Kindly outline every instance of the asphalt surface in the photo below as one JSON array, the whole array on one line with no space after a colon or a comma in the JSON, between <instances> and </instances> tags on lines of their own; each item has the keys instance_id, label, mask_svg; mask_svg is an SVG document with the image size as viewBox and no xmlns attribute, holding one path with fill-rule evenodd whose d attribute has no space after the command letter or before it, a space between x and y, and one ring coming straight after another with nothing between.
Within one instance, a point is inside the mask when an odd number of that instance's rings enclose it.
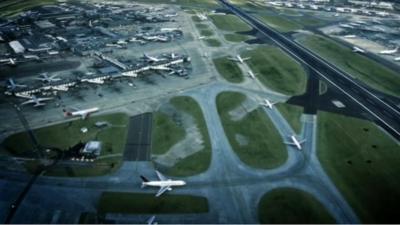
<instances>
[{"instance_id":1,"label":"asphalt surface","mask_svg":"<svg viewBox=\"0 0 400 225\"><path fill-rule=\"evenodd\" d=\"M137 116L131 117L129 123L129 128L126 146L125 145L124 157L123 155L125 161L149 161L150 159L151 136L152 118L152 113L144 113L146 114L141 114Z\"/></svg>"},{"instance_id":2,"label":"asphalt surface","mask_svg":"<svg viewBox=\"0 0 400 225\"><path fill-rule=\"evenodd\" d=\"M395 138L400 141L400 109L396 106L382 100L373 93L364 87L348 75L320 57L293 41L273 29L270 28L237 7L232 5L225 0L219 0L223 5L229 9L236 15L242 19L255 29L272 39L275 43L289 54L302 63L309 66L311 70L315 72L330 85L338 89L358 104L373 117L376 123L383 128Z\"/></svg>"}]
</instances>

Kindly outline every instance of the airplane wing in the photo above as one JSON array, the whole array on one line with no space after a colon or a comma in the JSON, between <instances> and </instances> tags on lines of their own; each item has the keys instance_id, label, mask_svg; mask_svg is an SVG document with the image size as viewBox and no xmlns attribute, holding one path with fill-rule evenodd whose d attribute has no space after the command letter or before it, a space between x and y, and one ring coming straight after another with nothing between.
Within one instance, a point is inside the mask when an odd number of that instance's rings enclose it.
<instances>
[{"instance_id":1,"label":"airplane wing","mask_svg":"<svg viewBox=\"0 0 400 225\"><path fill-rule=\"evenodd\" d=\"M38 98L37 101L46 101L51 100L54 98Z\"/></svg>"},{"instance_id":2,"label":"airplane wing","mask_svg":"<svg viewBox=\"0 0 400 225\"><path fill-rule=\"evenodd\" d=\"M285 144L290 145L295 145L295 143L286 141L284 141Z\"/></svg>"},{"instance_id":3,"label":"airplane wing","mask_svg":"<svg viewBox=\"0 0 400 225\"><path fill-rule=\"evenodd\" d=\"M156 197L157 197L161 196L164 192L170 189L170 186L164 186L160 188L156 195Z\"/></svg>"},{"instance_id":4,"label":"airplane wing","mask_svg":"<svg viewBox=\"0 0 400 225\"><path fill-rule=\"evenodd\" d=\"M240 61L237 59L232 57L228 57L229 60L236 61Z\"/></svg>"},{"instance_id":5,"label":"airplane wing","mask_svg":"<svg viewBox=\"0 0 400 225\"><path fill-rule=\"evenodd\" d=\"M20 104L23 105L34 103L36 102L33 100L30 100L26 101Z\"/></svg>"},{"instance_id":6,"label":"airplane wing","mask_svg":"<svg viewBox=\"0 0 400 225\"><path fill-rule=\"evenodd\" d=\"M150 224L154 224L155 218L155 216L150 217L147 221L146 220L147 224L152 225Z\"/></svg>"},{"instance_id":7,"label":"airplane wing","mask_svg":"<svg viewBox=\"0 0 400 225\"><path fill-rule=\"evenodd\" d=\"M304 140L300 140L299 143L301 144L307 141L305 140L307 139L302 139Z\"/></svg>"},{"instance_id":8,"label":"airplane wing","mask_svg":"<svg viewBox=\"0 0 400 225\"><path fill-rule=\"evenodd\" d=\"M251 58L249 57L245 57L247 58L242 58L243 61L248 60Z\"/></svg>"},{"instance_id":9,"label":"airplane wing","mask_svg":"<svg viewBox=\"0 0 400 225\"><path fill-rule=\"evenodd\" d=\"M160 172L156 170L156 173L160 181L164 181L167 180L164 175L163 176Z\"/></svg>"},{"instance_id":10,"label":"airplane wing","mask_svg":"<svg viewBox=\"0 0 400 225\"><path fill-rule=\"evenodd\" d=\"M87 118L88 117L88 113L82 113L81 116L83 120Z\"/></svg>"}]
</instances>

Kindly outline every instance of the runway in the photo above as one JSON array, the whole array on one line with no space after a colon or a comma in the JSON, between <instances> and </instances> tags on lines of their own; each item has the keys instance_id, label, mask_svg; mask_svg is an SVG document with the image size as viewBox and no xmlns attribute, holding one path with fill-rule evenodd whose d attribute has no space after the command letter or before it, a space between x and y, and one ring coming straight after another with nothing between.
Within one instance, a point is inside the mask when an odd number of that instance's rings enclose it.
<instances>
[{"instance_id":1,"label":"runway","mask_svg":"<svg viewBox=\"0 0 400 225\"><path fill-rule=\"evenodd\" d=\"M349 98L357 103L363 110L367 112L376 123L383 128L395 138L400 141L400 109L396 106L381 99L371 90L365 87L362 83L351 78L351 76L340 70L314 53L276 31L268 27L261 22L246 13L239 8L230 4L225 0L220 0L220 2L232 12L258 31L272 40L286 52L300 62L307 66L321 78L319 79L326 81L329 85L334 87L342 92Z\"/></svg>"}]
</instances>

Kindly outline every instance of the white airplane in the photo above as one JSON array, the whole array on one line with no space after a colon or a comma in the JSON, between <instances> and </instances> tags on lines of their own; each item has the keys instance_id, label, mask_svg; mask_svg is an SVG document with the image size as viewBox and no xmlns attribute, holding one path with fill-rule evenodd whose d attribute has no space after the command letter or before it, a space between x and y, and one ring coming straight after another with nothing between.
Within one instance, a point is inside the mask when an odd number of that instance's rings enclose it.
<instances>
[{"instance_id":1,"label":"white airplane","mask_svg":"<svg viewBox=\"0 0 400 225\"><path fill-rule=\"evenodd\" d=\"M177 31L181 31L181 29L180 28L176 28L172 27L173 28L161 28L160 31L163 32L170 32Z\"/></svg>"},{"instance_id":2,"label":"white airplane","mask_svg":"<svg viewBox=\"0 0 400 225\"><path fill-rule=\"evenodd\" d=\"M22 105L31 104L35 104L32 106L37 107L46 105L47 104L41 102L44 101L52 100L54 98L38 98L34 95L30 97L29 98L28 96L29 100L22 103L20 104Z\"/></svg>"},{"instance_id":3,"label":"white airplane","mask_svg":"<svg viewBox=\"0 0 400 225\"><path fill-rule=\"evenodd\" d=\"M158 224L155 220L155 216L154 215L152 216L146 221L148 225L157 225Z\"/></svg>"},{"instance_id":4,"label":"white airplane","mask_svg":"<svg viewBox=\"0 0 400 225\"><path fill-rule=\"evenodd\" d=\"M205 14L201 13L196 13L196 16L202 21L207 20L207 16Z\"/></svg>"},{"instance_id":5,"label":"white airplane","mask_svg":"<svg viewBox=\"0 0 400 225\"><path fill-rule=\"evenodd\" d=\"M44 73L42 74L38 77L34 79L39 80L40 80L40 81L49 83L59 81L63 79L59 78L56 78L58 75L47 76L49 75L46 73Z\"/></svg>"},{"instance_id":6,"label":"white airplane","mask_svg":"<svg viewBox=\"0 0 400 225\"><path fill-rule=\"evenodd\" d=\"M141 175L142 183L141 187L143 188L147 186L158 187L160 187L159 191L157 192L156 197L158 197L167 191L171 191L173 186L182 186L186 185L186 182L182 180L173 180L165 178L161 173L156 170L156 173L159 179L159 181L150 181L145 177Z\"/></svg>"},{"instance_id":7,"label":"white airplane","mask_svg":"<svg viewBox=\"0 0 400 225\"><path fill-rule=\"evenodd\" d=\"M201 40L207 38L204 36L199 36L198 39Z\"/></svg>"},{"instance_id":8,"label":"white airplane","mask_svg":"<svg viewBox=\"0 0 400 225\"><path fill-rule=\"evenodd\" d=\"M19 87L19 88L23 88L28 86L26 85L18 84L11 78L9 78L7 82L8 82L7 89L10 89L12 91Z\"/></svg>"},{"instance_id":9,"label":"white airplane","mask_svg":"<svg viewBox=\"0 0 400 225\"><path fill-rule=\"evenodd\" d=\"M162 60L162 59L155 57L150 56L144 53L144 58L148 60L150 62L158 62Z\"/></svg>"},{"instance_id":10,"label":"white airplane","mask_svg":"<svg viewBox=\"0 0 400 225\"><path fill-rule=\"evenodd\" d=\"M355 46L353 46L353 50L352 51L356 53L365 53L365 50L362 49Z\"/></svg>"},{"instance_id":11,"label":"white airplane","mask_svg":"<svg viewBox=\"0 0 400 225\"><path fill-rule=\"evenodd\" d=\"M394 57L394 61L400 61L400 57L396 57L395 59Z\"/></svg>"},{"instance_id":12,"label":"white airplane","mask_svg":"<svg viewBox=\"0 0 400 225\"><path fill-rule=\"evenodd\" d=\"M296 136L292 135L290 136L291 140L290 142L285 142L285 144L292 145L294 145L298 150L302 150L302 148L301 144L305 142L306 141L305 139L298 141L300 140L297 140Z\"/></svg>"},{"instance_id":13,"label":"white airplane","mask_svg":"<svg viewBox=\"0 0 400 225\"><path fill-rule=\"evenodd\" d=\"M172 13L174 14L169 14L163 15L168 18L173 17L175 17L179 15L176 13Z\"/></svg>"},{"instance_id":14,"label":"white airplane","mask_svg":"<svg viewBox=\"0 0 400 225\"><path fill-rule=\"evenodd\" d=\"M236 57L231 57L227 59L241 63L245 63L243 62L250 59L250 57L244 58L243 58L239 55L236 55Z\"/></svg>"},{"instance_id":15,"label":"white airplane","mask_svg":"<svg viewBox=\"0 0 400 225\"><path fill-rule=\"evenodd\" d=\"M354 35L346 35L343 37L348 38L350 39L351 38L356 38L358 36Z\"/></svg>"},{"instance_id":16,"label":"white airplane","mask_svg":"<svg viewBox=\"0 0 400 225\"><path fill-rule=\"evenodd\" d=\"M95 108L91 108L82 110L74 109L76 110L72 112L65 109L63 109L64 115L65 117L76 116L80 116L83 120L85 119L92 113L99 111L99 108L97 107L93 107Z\"/></svg>"},{"instance_id":17,"label":"white airplane","mask_svg":"<svg viewBox=\"0 0 400 225\"><path fill-rule=\"evenodd\" d=\"M398 46L394 49L390 50L384 50L379 52L379 54L385 55L389 55L394 54L398 51L399 47Z\"/></svg>"},{"instance_id":18,"label":"white airplane","mask_svg":"<svg viewBox=\"0 0 400 225\"><path fill-rule=\"evenodd\" d=\"M264 99L264 102L261 102L260 104L271 109L273 108L271 107L277 103L273 102L272 102L267 99Z\"/></svg>"},{"instance_id":19,"label":"white airplane","mask_svg":"<svg viewBox=\"0 0 400 225\"><path fill-rule=\"evenodd\" d=\"M248 71L250 78L255 79L256 79L256 75L250 70Z\"/></svg>"},{"instance_id":20,"label":"white airplane","mask_svg":"<svg viewBox=\"0 0 400 225\"><path fill-rule=\"evenodd\" d=\"M178 55L176 53L172 52L173 53L170 53L166 54L168 53L162 54L163 57L167 57L171 59L174 59L178 57Z\"/></svg>"}]
</instances>

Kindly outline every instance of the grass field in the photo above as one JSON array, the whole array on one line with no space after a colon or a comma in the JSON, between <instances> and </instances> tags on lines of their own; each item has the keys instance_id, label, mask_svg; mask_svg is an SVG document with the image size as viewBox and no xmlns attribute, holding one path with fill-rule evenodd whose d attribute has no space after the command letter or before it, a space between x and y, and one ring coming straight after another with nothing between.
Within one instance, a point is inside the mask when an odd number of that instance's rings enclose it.
<instances>
[{"instance_id":1,"label":"grass field","mask_svg":"<svg viewBox=\"0 0 400 225\"><path fill-rule=\"evenodd\" d=\"M237 17L233 15L212 15L208 17L210 17L215 26L221 30L228 31L242 32L251 30L251 27L249 26Z\"/></svg>"},{"instance_id":2,"label":"grass field","mask_svg":"<svg viewBox=\"0 0 400 225\"><path fill-rule=\"evenodd\" d=\"M223 57L219 58L213 59L213 62L216 67L216 68L220 75L226 79L228 81L234 83L239 83L243 81L244 79L242 71L236 63L230 60L226 57Z\"/></svg>"},{"instance_id":3,"label":"grass field","mask_svg":"<svg viewBox=\"0 0 400 225\"><path fill-rule=\"evenodd\" d=\"M242 54L242 57L252 57L247 62L249 66L253 71L253 72L258 74L258 78L263 85L275 91L288 95L298 95L304 93L307 79L305 71L299 64L280 49L276 47L268 46L263 45L254 50L247 51Z\"/></svg>"},{"instance_id":4,"label":"grass field","mask_svg":"<svg viewBox=\"0 0 400 225\"><path fill-rule=\"evenodd\" d=\"M56 3L58 1L54 0L2 0L0 4L0 17L11 17L16 15L21 12L25 11L38 6Z\"/></svg>"},{"instance_id":5,"label":"grass field","mask_svg":"<svg viewBox=\"0 0 400 225\"><path fill-rule=\"evenodd\" d=\"M400 147L389 137L382 131L373 124L362 120L352 118L334 114L320 112L318 115L318 156L323 167L360 218L362 223L400 223L400 219L398 215L400 208L399 202L400 196L400 181L399 177L400 171Z\"/></svg>"},{"instance_id":6,"label":"grass field","mask_svg":"<svg viewBox=\"0 0 400 225\"><path fill-rule=\"evenodd\" d=\"M250 37L245 35L238 34L232 33L234 34L225 34L224 37L227 41L234 42L242 42L247 40L251 38Z\"/></svg>"},{"instance_id":7,"label":"grass field","mask_svg":"<svg viewBox=\"0 0 400 225\"><path fill-rule=\"evenodd\" d=\"M86 166L73 166L66 168L57 167L47 173L47 175L60 176L81 176L100 175L116 169L121 162L126 140L128 124L129 119L127 115L121 113L90 117L85 120L78 119L73 121L37 129L33 131L39 143L45 148L57 148L62 150L66 150L81 141L84 143L91 140L97 140L101 141L103 145L101 154L99 158L96 162ZM16 156L28 156L32 155L33 146L27 134L25 133L17 133L4 140L3 145L7 151ZM108 121L112 126L105 128L95 128L94 123L98 121ZM88 127L88 132L84 134L79 130L83 127ZM35 166L34 162L28 165L28 167Z\"/></svg>"},{"instance_id":8,"label":"grass field","mask_svg":"<svg viewBox=\"0 0 400 225\"><path fill-rule=\"evenodd\" d=\"M168 193L164 194L159 197L155 198L155 194L137 193L111 192L103 192L98 202L97 209L99 214L111 213L134 214L153 214L198 213L205 213L209 211L207 198L187 195L172 195ZM158 189L154 189L156 193Z\"/></svg>"},{"instance_id":9,"label":"grass field","mask_svg":"<svg viewBox=\"0 0 400 225\"><path fill-rule=\"evenodd\" d=\"M260 15L262 16L258 16L258 17L260 20L273 28L274 28L280 32L287 32L294 31L300 29L304 28L303 27L302 25L293 21L282 16L270 15Z\"/></svg>"},{"instance_id":10,"label":"grass field","mask_svg":"<svg viewBox=\"0 0 400 225\"><path fill-rule=\"evenodd\" d=\"M155 112L153 115L153 127L154 127L152 135L152 154L163 154L167 152L173 145L181 140L185 137L185 130L177 125L169 116L163 113L159 112Z\"/></svg>"},{"instance_id":11,"label":"grass field","mask_svg":"<svg viewBox=\"0 0 400 225\"><path fill-rule=\"evenodd\" d=\"M200 23L196 23L195 25L197 29L208 29L209 28L208 25Z\"/></svg>"},{"instance_id":12,"label":"grass field","mask_svg":"<svg viewBox=\"0 0 400 225\"><path fill-rule=\"evenodd\" d=\"M242 119L238 121L232 121L229 112L239 106L246 98L246 96L240 93L234 92L223 92L216 97L217 105L219 114L226 134L233 149L242 161L250 166L257 168L269 169L277 167L283 164L287 158L287 151L282 139L272 122L261 108L259 108L249 113ZM248 142L245 144L241 143L235 138L238 134L246 138Z\"/></svg>"},{"instance_id":13,"label":"grass field","mask_svg":"<svg viewBox=\"0 0 400 225\"><path fill-rule=\"evenodd\" d=\"M223 44L217 39L213 38L206 38L208 39L203 39L203 40L208 46L213 47L219 47Z\"/></svg>"},{"instance_id":14,"label":"grass field","mask_svg":"<svg viewBox=\"0 0 400 225\"><path fill-rule=\"evenodd\" d=\"M199 31L201 36L205 36L208 37L213 35L215 33L211 30L207 29L202 29L200 30Z\"/></svg>"},{"instance_id":15,"label":"grass field","mask_svg":"<svg viewBox=\"0 0 400 225\"><path fill-rule=\"evenodd\" d=\"M316 35L304 35L298 39L299 42L308 48L314 51L330 62L358 79L371 87L391 95L400 96L400 78L399 74L368 58L359 54L355 54L352 50L332 40Z\"/></svg>"},{"instance_id":16,"label":"grass field","mask_svg":"<svg viewBox=\"0 0 400 225\"><path fill-rule=\"evenodd\" d=\"M279 188L265 194L260 201L258 212L260 223L265 224L334 224L335 220L324 207L321 203L310 194L303 191L291 188Z\"/></svg>"},{"instance_id":17,"label":"grass field","mask_svg":"<svg viewBox=\"0 0 400 225\"><path fill-rule=\"evenodd\" d=\"M285 119L287 120L289 124L298 135L301 131L301 123L300 118L303 112L303 108L299 106L292 105L284 103L282 104L277 104L276 106L277 108Z\"/></svg>"},{"instance_id":18,"label":"grass field","mask_svg":"<svg viewBox=\"0 0 400 225\"><path fill-rule=\"evenodd\" d=\"M189 114L194 118L197 125L202 135L204 143L203 142L204 147L202 150L182 160L166 171L166 174L172 176L188 176L197 174L203 172L208 169L211 161L211 145L207 127L200 107L196 101L193 98L185 96L181 96L177 97L173 97L170 101L176 108L185 112Z\"/></svg>"}]
</instances>

